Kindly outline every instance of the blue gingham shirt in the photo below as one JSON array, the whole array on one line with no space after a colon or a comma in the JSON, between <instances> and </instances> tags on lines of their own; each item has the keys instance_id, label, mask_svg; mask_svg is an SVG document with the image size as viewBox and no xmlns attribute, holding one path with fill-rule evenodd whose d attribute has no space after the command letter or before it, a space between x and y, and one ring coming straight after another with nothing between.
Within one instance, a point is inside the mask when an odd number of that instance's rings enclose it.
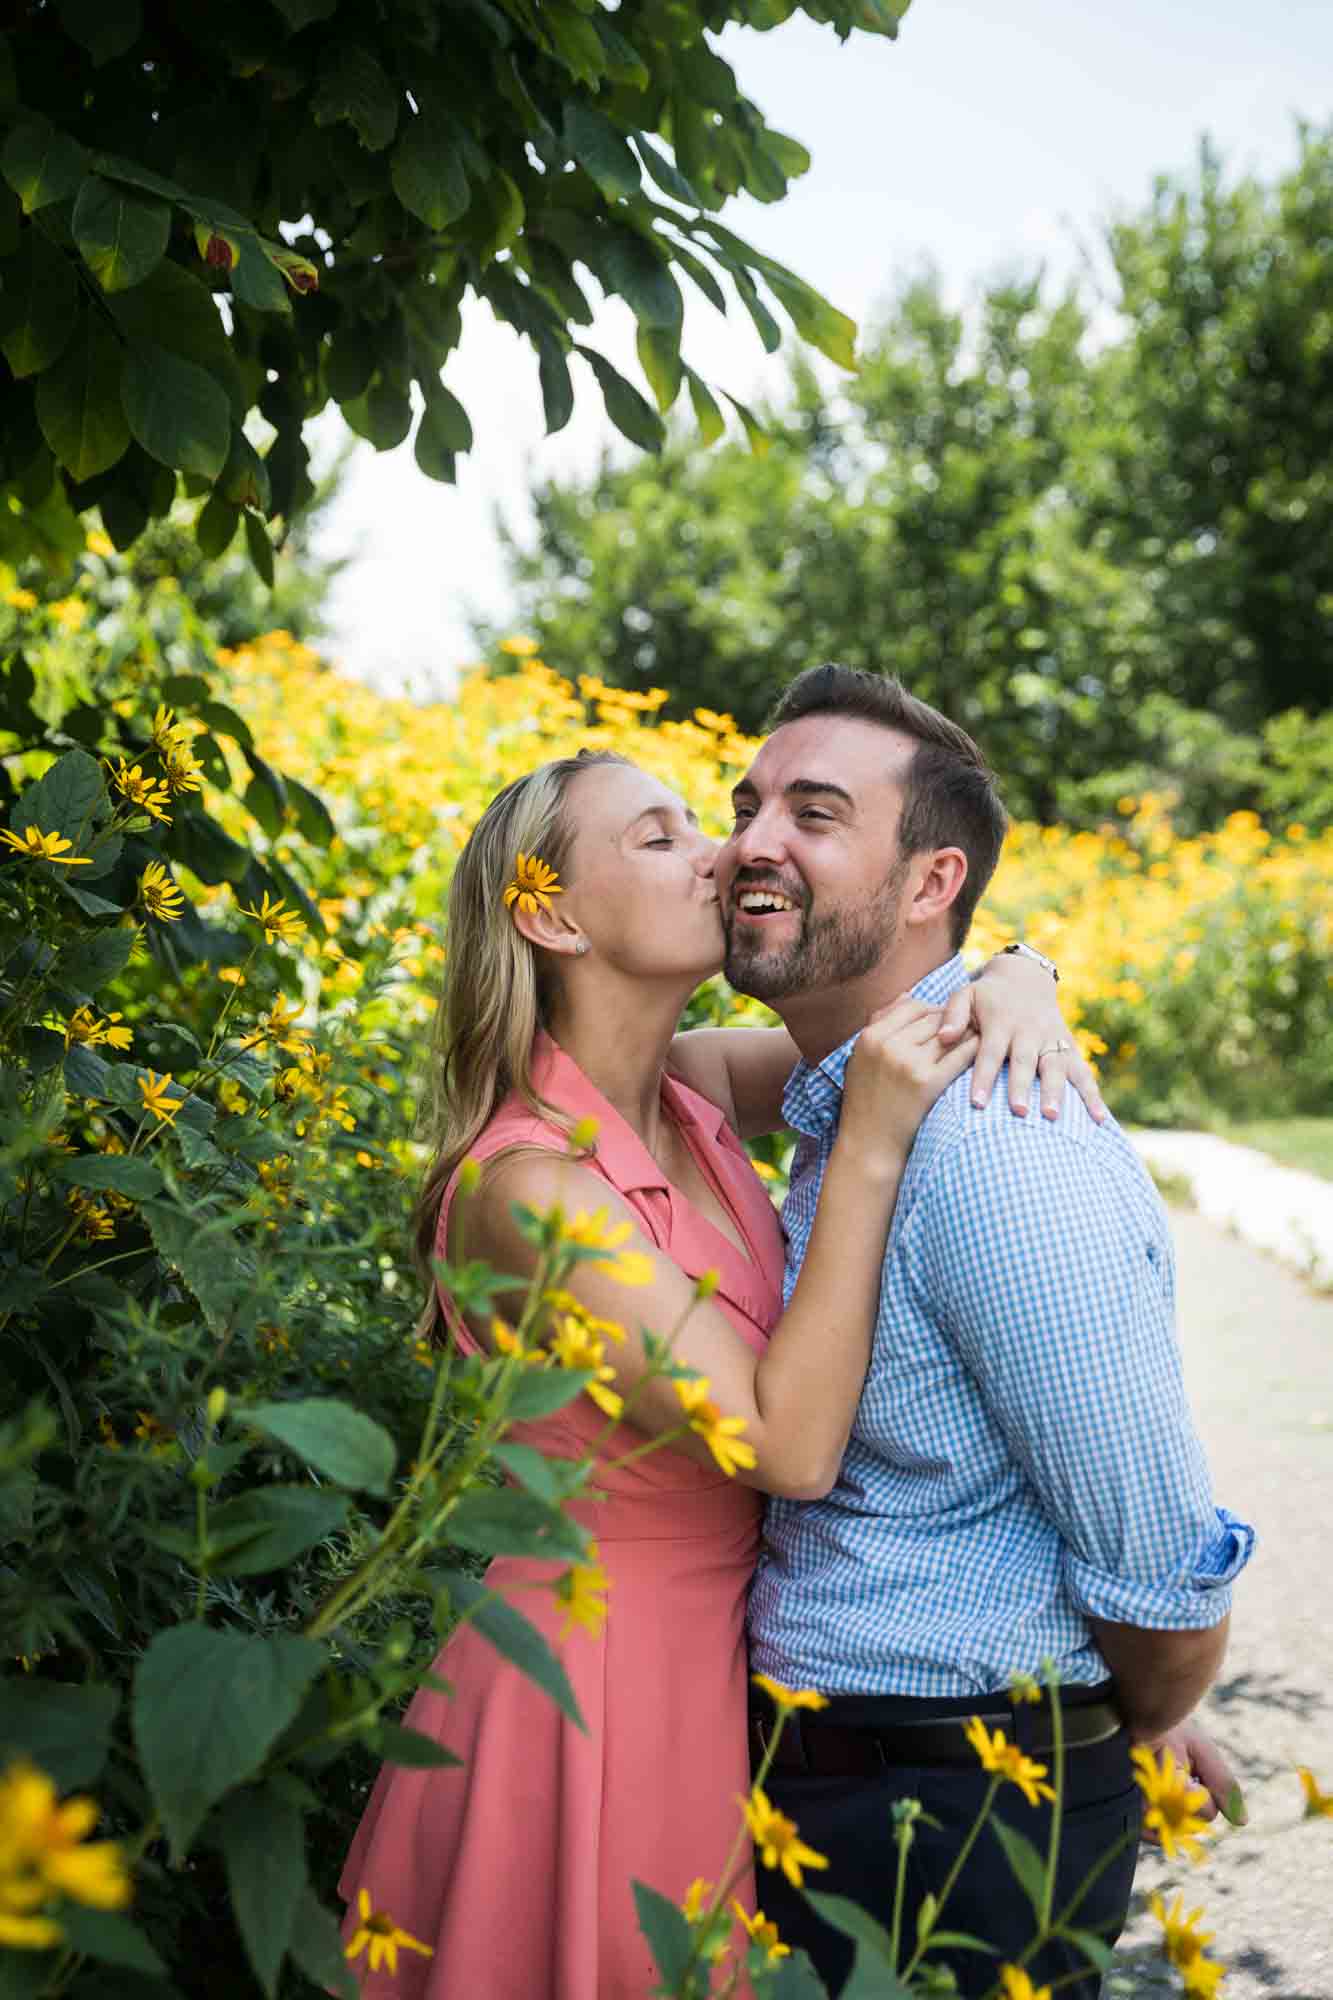
<instances>
[{"instance_id":1,"label":"blue gingham shirt","mask_svg":"<svg viewBox=\"0 0 1333 2000\"><path fill-rule=\"evenodd\" d=\"M787 1685L837 1692L956 1698L995 1691L1049 1657L1069 1684L1107 1678L1088 1618L1162 1629L1208 1628L1229 1611L1231 1583L1250 1556L1254 1531L1212 1501L1206 1465L1186 1405L1173 1326L1174 1260L1164 1208L1146 1172L1113 1119L1098 1128L1072 1089L1057 1120L1011 1113L1002 1081L985 1111L972 1108L966 1072L931 1107L909 1156L889 1237L869 1370L838 1482L822 1501L771 1499L749 1613L752 1665ZM852 1038L817 1067L799 1064L787 1087L783 1112L799 1138L783 1220L788 1236L787 1299L799 1272L837 1127ZM916 985L917 997L941 1004L968 979L956 956Z\"/></svg>"}]
</instances>

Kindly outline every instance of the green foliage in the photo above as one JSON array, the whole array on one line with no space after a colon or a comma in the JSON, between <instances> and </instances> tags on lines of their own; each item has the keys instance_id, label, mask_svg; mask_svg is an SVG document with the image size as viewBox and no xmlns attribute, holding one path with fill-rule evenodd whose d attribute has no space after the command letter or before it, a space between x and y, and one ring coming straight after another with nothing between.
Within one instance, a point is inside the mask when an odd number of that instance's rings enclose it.
<instances>
[{"instance_id":1,"label":"green foliage","mask_svg":"<svg viewBox=\"0 0 1333 2000\"><path fill-rule=\"evenodd\" d=\"M385 450L407 435L415 392L427 406L416 457L428 476L449 481L473 437L465 413L440 386L441 369L460 338L463 301L480 298L535 349L550 430L571 414L570 351L586 358L616 427L649 450L663 441L658 412L573 330L589 323L582 272L628 304L642 328L644 372L663 411L681 388L679 270L724 306L723 274L771 347L780 335L765 294L805 339L850 368L854 328L802 280L725 229L717 214L738 193L776 202L810 162L799 143L770 129L709 40L732 20L756 20L754 7L701 1L617 11L589 0L441 8L415 0L388 0L372 13L354 0L284 0L263 9L214 0L165 9L69 1L10 22L0 43L0 413L1 557L51 559L75 547L74 516L93 506L119 548L168 512L182 475L209 503L200 518L201 548L219 553L243 510L247 550L261 578L273 564L267 520L286 530L313 498L302 427L332 399L357 433ZM767 26L800 11L837 29L895 35L901 4L815 0L760 10ZM253 416L268 436L262 478L233 476L237 438Z\"/></svg>"},{"instance_id":2,"label":"green foliage","mask_svg":"<svg viewBox=\"0 0 1333 2000\"><path fill-rule=\"evenodd\" d=\"M968 317L948 309L933 278L909 283L865 342L856 379L836 389L799 363L781 407L764 415L772 449L759 461L732 444L703 459L677 438L658 464L603 465L591 478L539 486L535 548L509 550L522 623L557 670L588 671L633 690L669 689L672 716L707 706L756 731L782 684L827 657L896 674L979 736L1017 816L1088 823L1110 813L1122 794L1169 793L1187 831L1246 805L1322 827L1331 821L1333 750L1323 724L1333 680L1327 613L1333 597L1333 342L1326 300L1326 246L1333 228L1333 140L1304 131L1297 164L1271 187L1244 180L1228 190L1208 155L1193 181L1160 185L1146 211L1110 230L1120 318L1113 338L1095 340L1078 293L1051 299L1035 280L993 283ZM663 399L673 387L668 365L643 335L640 359ZM721 422L692 378L696 415L706 434Z\"/></svg>"}]
</instances>

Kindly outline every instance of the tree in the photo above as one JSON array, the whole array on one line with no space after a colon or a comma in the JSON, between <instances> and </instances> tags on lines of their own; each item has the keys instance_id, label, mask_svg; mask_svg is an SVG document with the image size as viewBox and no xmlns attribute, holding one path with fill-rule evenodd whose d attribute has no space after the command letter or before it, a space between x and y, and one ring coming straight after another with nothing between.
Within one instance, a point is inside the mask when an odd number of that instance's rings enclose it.
<instances>
[{"instance_id":1,"label":"tree","mask_svg":"<svg viewBox=\"0 0 1333 2000\"><path fill-rule=\"evenodd\" d=\"M473 440L467 412L440 379L470 294L527 337L537 355L549 429L559 430L574 407L573 356L591 373L619 430L647 449L661 445L664 413L686 388L705 439L724 428L716 398L680 358L681 272L724 311L726 277L770 348L780 339L770 301L820 350L850 367L853 325L789 270L742 242L719 218L734 193L777 202L809 160L799 143L769 128L708 39L733 19L771 28L800 10L846 36L854 27L892 36L906 0L772 0L757 8L724 0L627 0L615 10L594 0L385 0L375 9L345 0L58 0L15 8L0 47L0 483L13 504L0 512L0 556L72 560L83 543L73 516L94 505L121 550L170 509L181 476L205 504L197 528L205 554L220 555L241 528L260 573L273 567L267 519L290 523L312 496L302 426L332 398L356 433L387 449L408 435L416 390L425 404L414 448L423 471L446 481ZM589 343L589 276L636 315L640 359L656 408ZM272 435L261 453L246 425L257 411Z\"/></svg>"}]
</instances>

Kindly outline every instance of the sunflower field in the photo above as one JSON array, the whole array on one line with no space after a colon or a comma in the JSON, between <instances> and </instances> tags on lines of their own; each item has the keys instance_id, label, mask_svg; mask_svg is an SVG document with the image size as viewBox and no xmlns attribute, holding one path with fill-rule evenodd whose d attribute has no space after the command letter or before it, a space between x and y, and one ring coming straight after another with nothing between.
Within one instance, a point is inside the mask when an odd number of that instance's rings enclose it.
<instances>
[{"instance_id":1,"label":"sunflower field","mask_svg":"<svg viewBox=\"0 0 1333 2000\"><path fill-rule=\"evenodd\" d=\"M418 1337L407 1215L423 1161L412 1126L452 861L492 792L540 760L587 745L622 750L681 791L713 832L727 826L729 790L755 749L722 714L663 721L662 698L558 672L518 636L462 679L456 700L420 708L339 676L311 647L278 630L232 648L171 573L132 580L106 538L94 533L56 596L0 567L0 1615L0 1995L269 1997L356 1990L334 1919L337 1872L378 1762L441 1762L442 1752L396 1720L451 1625L464 1615L562 1702L569 1692L557 1654L475 1581L488 1554L541 1547L575 1626L600 1618L595 1551L550 1490L496 1492L505 1425L581 1393L596 1371L516 1354L452 1365ZM1170 1123L1216 1110L1310 1113L1333 1109L1333 838L1236 816L1208 834L1175 839L1164 801L1139 798L1096 833L1018 825L969 947L978 955L1022 934L1059 960L1067 1009L1121 1117ZM697 1021L756 1013L714 980L691 1005ZM387 1952L393 1925L369 1911L361 1945ZM484 1272L456 1276L486 1297Z\"/></svg>"}]
</instances>

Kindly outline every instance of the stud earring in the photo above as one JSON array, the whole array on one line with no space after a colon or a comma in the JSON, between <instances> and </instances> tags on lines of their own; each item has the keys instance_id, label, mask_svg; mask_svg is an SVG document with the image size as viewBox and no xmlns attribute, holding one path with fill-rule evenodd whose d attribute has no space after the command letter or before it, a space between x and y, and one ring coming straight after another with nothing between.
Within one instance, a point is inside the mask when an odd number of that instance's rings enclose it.
<instances>
[{"instance_id":1,"label":"stud earring","mask_svg":"<svg viewBox=\"0 0 1333 2000\"><path fill-rule=\"evenodd\" d=\"M576 941L575 948L576 955L582 956L586 954L590 948L589 941L585 938L580 938Z\"/></svg>"}]
</instances>

